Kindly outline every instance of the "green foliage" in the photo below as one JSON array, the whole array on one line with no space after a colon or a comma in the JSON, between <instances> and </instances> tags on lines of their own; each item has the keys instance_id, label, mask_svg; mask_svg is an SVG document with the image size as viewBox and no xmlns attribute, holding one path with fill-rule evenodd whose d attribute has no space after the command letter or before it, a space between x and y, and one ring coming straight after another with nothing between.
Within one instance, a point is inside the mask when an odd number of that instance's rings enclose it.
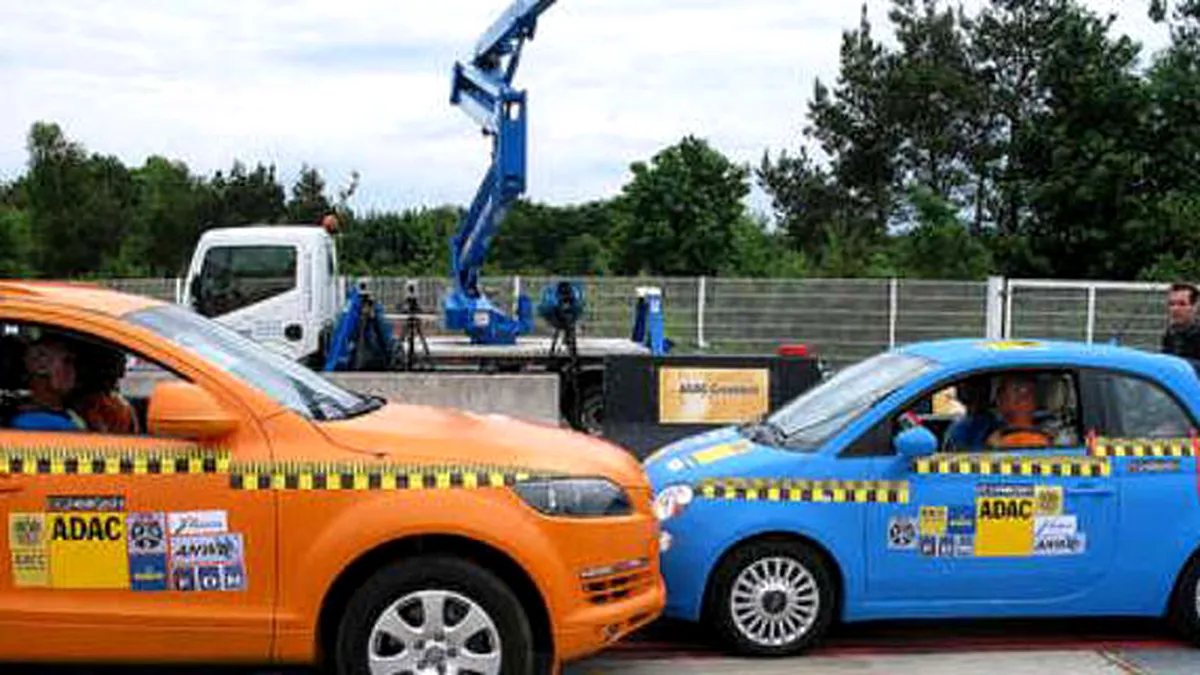
<instances>
[{"instance_id":1,"label":"green foliage","mask_svg":"<svg viewBox=\"0 0 1200 675\"><path fill-rule=\"evenodd\" d=\"M913 278L975 280L985 278L992 267L991 252L981 237L971 235L966 224L962 222L955 208L931 189L921 187L913 189L910 200L916 213L917 227L897 241L896 252L900 268Z\"/></svg>"},{"instance_id":2,"label":"green foliage","mask_svg":"<svg viewBox=\"0 0 1200 675\"><path fill-rule=\"evenodd\" d=\"M325 194L326 185L324 180L317 169L305 165L302 169L299 177L292 189L292 197L286 207L288 223L297 224L319 224L322 218L332 210L332 206Z\"/></svg>"},{"instance_id":3,"label":"green foliage","mask_svg":"<svg viewBox=\"0 0 1200 675\"><path fill-rule=\"evenodd\" d=\"M1200 278L1200 106L1200 0L1151 0L1137 6L1170 30L1171 47L1145 60L1140 45L1114 32L1112 18L1095 14L1080 0L987 0L969 13L956 3L933 0L891 0L881 32L866 12L842 35L839 69L831 82L816 81L803 114L805 147L765 149L756 168L738 165L697 135L688 135L644 161L635 161L618 196L562 207L520 200L500 225L484 273L565 276L628 274L776 277L819 276L978 279L988 275L1133 279ZM127 168L114 158L89 153L53 123L38 122L28 132L28 172L0 186L0 273L52 276L178 274L204 228L258 223L315 222L335 207L345 223L339 243L342 268L354 274L447 275L449 242L464 212L456 205L357 215L344 204L353 186L331 198L319 169L306 165L289 189L279 184L274 165L236 163L227 171L197 177L183 163L152 156L139 168ZM745 204L753 178L769 198L773 219L748 212Z\"/></svg>"},{"instance_id":4,"label":"green foliage","mask_svg":"<svg viewBox=\"0 0 1200 675\"><path fill-rule=\"evenodd\" d=\"M589 203L575 206L553 207L520 200L501 225L502 233L495 239L485 272L491 274L516 273L536 275L604 275L612 270L611 252L608 245L626 215L618 200Z\"/></svg>"},{"instance_id":5,"label":"green foliage","mask_svg":"<svg viewBox=\"0 0 1200 675\"><path fill-rule=\"evenodd\" d=\"M622 191L629 214L616 236L621 255L618 260L619 271L625 274L655 274L678 275L714 274L726 266L732 256L737 223L745 216L744 198L749 194L749 169L732 162L702 139L688 135L678 143L657 153L649 163L635 162L631 167L633 178Z\"/></svg>"},{"instance_id":6,"label":"green foliage","mask_svg":"<svg viewBox=\"0 0 1200 675\"><path fill-rule=\"evenodd\" d=\"M771 230L766 218L745 216L736 223L733 242L733 254L723 269L719 270L720 276L732 276L770 278L804 277L809 263L803 254L791 248L786 233Z\"/></svg>"},{"instance_id":7,"label":"green foliage","mask_svg":"<svg viewBox=\"0 0 1200 675\"><path fill-rule=\"evenodd\" d=\"M399 213L372 213L360 218L355 217L345 224L339 243L339 254L344 272L359 275L382 275L415 276L430 274L449 274L446 258L447 244L460 216L459 210L451 207L432 209L409 210Z\"/></svg>"},{"instance_id":8,"label":"green foliage","mask_svg":"<svg viewBox=\"0 0 1200 675\"><path fill-rule=\"evenodd\" d=\"M30 213L8 204L0 203L0 277L22 277L32 274L32 239L30 225Z\"/></svg>"},{"instance_id":9,"label":"green foliage","mask_svg":"<svg viewBox=\"0 0 1200 675\"><path fill-rule=\"evenodd\" d=\"M25 189L29 200L34 256L38 270L52 276L69 276L81 270L96 269L98 263L114 255L119 248L124 226L131 216L134 188L129 171L115 157L87 156L82 147L67 140L58 125L38 123L33 126L28 139L30 165Z\"/></svg>"}]
</instances>

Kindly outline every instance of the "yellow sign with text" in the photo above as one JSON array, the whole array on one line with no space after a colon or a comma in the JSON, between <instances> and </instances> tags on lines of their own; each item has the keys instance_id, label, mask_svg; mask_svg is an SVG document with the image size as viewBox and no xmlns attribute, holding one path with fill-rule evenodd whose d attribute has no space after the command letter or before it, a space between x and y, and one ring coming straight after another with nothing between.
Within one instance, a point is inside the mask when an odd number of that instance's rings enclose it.
<instances>
[{"instance_id":1,"label":"yellow sign with text","mask_svg":"<svg viewBox=\"0 0 1200 675\"><path fill-rule=\"evenodd\" d=\"M942 506L921 506L919 516L919 534L922 536L941 536L946 535L948 514L948 507Z\"/></svg>"},{"instance_id":2,"label":"yellow sign with text","mask_svg":"<svg viewBox=\"0 0 1200 675\"><path fill-rule=\"evenodd\" d=\"M129 588L129 570L125 532L125 518L123 513L68 512L48 514L46 523L49 540L51 587L63 589L112 589Z\"/></svg>"},{"instance_id":3,"label":"yellow sign with text","mask_svg":"<svg viewBox=\"0 0 1200 675\"><path fill-rule=\"evenodd\" d=\"M1035 516L1058 516L1063 514L1063 503L1064 499L1062 486L1042 486L1040 485L1035 487L1036 511Z\"/></svg>"},{"instance_id":4,"label":"yellow sign with text","mask_svg":"<svg viewBox=\"0 0 1200 675\"><path fill-rule=\"evenodd\" d=\"M755 420L769 411L769 371L765 369L711 369L662 367L659 372L659 422L665 424L733 424Z\"/></svg>"},{"instance_id":5,"label":"yellow sign with text","mask_svg":"<svg viewBox=\"0 0 1200 675\"><path fill-rule=\"evenodd\" d=\"M1036 500L1033 496L1025 497L980 496L976 498L976 507L977 531L975 545L975 554L979 557L1028 556L1032 554L1034 539L1034 518L1036 511Z\"/></svg>"}]
</instances>

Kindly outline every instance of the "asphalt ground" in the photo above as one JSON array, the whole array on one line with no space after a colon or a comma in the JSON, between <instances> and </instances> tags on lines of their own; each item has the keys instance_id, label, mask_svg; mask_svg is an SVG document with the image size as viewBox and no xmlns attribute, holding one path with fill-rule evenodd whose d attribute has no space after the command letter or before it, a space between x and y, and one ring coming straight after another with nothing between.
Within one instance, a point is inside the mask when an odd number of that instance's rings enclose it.
<instances>
[{"instance_id":1,"label":"asphalt ground","mask_svg":"<svg viewBox=\"0 0 1200 675\"><path fill-rule=\"evenodd\" d=\"M1184 643L1160 621L1091 620L888 622L835 626L821 645L801 656L778 659L742 659L729 657L705 632L690 624L661 621L595 657L568 666L564 675L700 673L766 675L792 673L873 675L898 673L1022 675L1026 673L1129 675L1191 675L1200 673L1200 649ZM17 666L5 665L0 670L5 675L315 675L315 671L304 669L272 670L218 667L163 668L159 667Z\"/></svg>"}]
</instances>

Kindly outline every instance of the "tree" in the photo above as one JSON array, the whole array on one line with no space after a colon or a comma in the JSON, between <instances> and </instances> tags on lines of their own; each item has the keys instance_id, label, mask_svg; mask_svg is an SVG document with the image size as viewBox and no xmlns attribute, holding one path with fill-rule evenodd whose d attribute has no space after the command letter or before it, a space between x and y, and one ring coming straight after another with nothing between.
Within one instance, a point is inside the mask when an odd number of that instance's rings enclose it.
<instances>
[{"instance_id":1,"label":"tree","mask_svg":"<svg viewBox=\"0 0 1200 675\"><path fill-rule=\"evenodd\" d=\"M29 201L32 235L39 271L53 277L68 277L97 272L117 253L131 215L134 189L130 174L116 157L87 156L82 146L67 140L58 124L34 123L28 138L29 168L25 189Z\"/></svg>"},{"instance_id":2,"label":"tree","mask_svg":"<svg viewBox=\"0 0 1200 675\"><path fill-rule=\"evenodd\" d=\"M917 226L897 240L898 265L909 277L936 279L959 279L968 280L985 278L992 269L991 254L984 240L971 234L968 227L961 221L955 206L929 188L915 188L910 198L916 212Z\"/></svg>"},{"instance_id":3,"label":"tree","mask_svg":"<svg viewBox=\"0 0 1200 675\"><path fill-rule=\"evenodd\" d=\"M221 171L217 171L208 186L209 195L204 211L205 223L211 227L224 227L254 224L270 224L280 222L287 214L284 188L276 181L276 170L274 165L266 166L260 163L250 173L241 161L235 161L227 178Z\"/></svg>"},{"instance_id":4,"label":"tree","mask_svg":"<svg viewBox=\"0 0 1200 675\"><path fill-rule=\"evenodd\" d=\"M618 269L625 274L647 273L673 275L713 274L725 267L732 255L736 226L746 212L742 201L749 193L748 168L736 165L702 139L688 135L678 143L657 153L649 163L637 162L630 166L633 176L622 192L628 215L617 234L619 245Z\"/></svg>"},{"instance_id":5,"label":"tree","mask_svg":"<svg viewBox=\"0 0 1200 675\"><path fill-rule=\"evenodd\" d=\"M332 207L325 195L325 182L317 169L304 165L298 178L292 189L292 197L287 206L288 222L302 224L318 224L323 216L331 212Z\"/></svg>"},{"instance_id":6,"label":"tree","mask_svg":"<svg viewBox=\"0 0 1200 675\"><path fill-rule=\"evenodd\" d=\"M19 277L31 275L34 270L32 258L32 240L30 230L30 215L28 211L22 210L10 204L0 203L0 276L11 277Z\"/></svg>"},{"instance_id":7,"label":"tree","mask_svg":"<svg viewBox=\"0 0 1200 675\"><path fill-rule=\"evenodd\" d=\"M1144 261L1130 237L1146 216L1148 140L1145 129L1151 113L1146 91L1135 70L1140 47L1126 37L1114 39L1109 34L1114 17L1102 18L1068 0L996 0L1002 11L983 16L995 18L996 33L1011 36L1028 26L1007 49L1020 53L1019 45L1026 45L1034 60L1025 64L1029 102L1021 104L1020 119L1006 120L1011 130L1006 154L1010 171L1002 182L1002 190L1008 191L1010 208L1004 213L1003 233L1027 238L1031 255L1002 260L1006 274L1090 278L1105 276L1134 278ZM1011 98L1019 92L1003 92Z\"/></svg>"},{"instance_id":8,"label":"tree","mask_svg":"<svg viewBox=\"0 0 1200 675\"><path fill-rule=\"evenodd\" d=\"M502 231L494 241L486 269L488 273L516 273L546 275L606 274L610 269L612 253L608 245L624 216L623 207L619 200L599 201L569 206L552 206L520 200L513 207L500 227Z\"/></svg>"},{"instance_id":9,"label":"tree","mask_svg":"<svg viewBox=\"0 0 1200 675\"><path fill-rule=\"evenodd\" d=\"M449 237L457 222L459 210L452 207L442 207L435 209L407 210L400 213L373 213L354 218L346 226L340 242L339 252L345 270L355 274L395 274L405 276L416 276L432 274L443 275L450 273L446 255Z\"/></svg>"},{"instance_id":10,"label":"tree","mask_svg":"<svg viewBox=\"0 0 1200 675\"><path fill-rule=\"evenodd\" d=\"M203 229L203 215L208 195L201 180L192 175L186 164L158 156L149 157L142 167L133 171L136 194L134 215L127 235L122 242L120 256L113 266L114 272L127 275L140 274L171 276L180 274L186 265Z\"/></svg>"}]
</instances>

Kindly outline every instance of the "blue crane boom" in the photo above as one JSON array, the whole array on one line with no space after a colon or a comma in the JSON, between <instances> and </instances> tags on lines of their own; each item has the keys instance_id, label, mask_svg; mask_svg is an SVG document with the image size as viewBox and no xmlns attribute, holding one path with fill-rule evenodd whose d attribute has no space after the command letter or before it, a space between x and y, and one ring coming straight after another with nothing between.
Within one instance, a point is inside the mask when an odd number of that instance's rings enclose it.
<instances>
[{"instance_id":1,"label":"blue crane boom","mask_svg":"<svg viewBox=\"0 0 1200 675\"><path fill-rule=\"evenodd\" d=\"M518 298L516 319L491 303L479 286L479 275L497 228L526 187L526 92L512 88L512 83L525 42L534 37L538 17L557 0L516 0L482 36L469 63L457 62L454 67L451 102L475 120L492 142L492 161L466 214L451 240L451 263L454 284L442 302L447 329L465 331L476 344L510 344L533 329L532 303L526 295Z\"/></svg>"}]
</instances>

